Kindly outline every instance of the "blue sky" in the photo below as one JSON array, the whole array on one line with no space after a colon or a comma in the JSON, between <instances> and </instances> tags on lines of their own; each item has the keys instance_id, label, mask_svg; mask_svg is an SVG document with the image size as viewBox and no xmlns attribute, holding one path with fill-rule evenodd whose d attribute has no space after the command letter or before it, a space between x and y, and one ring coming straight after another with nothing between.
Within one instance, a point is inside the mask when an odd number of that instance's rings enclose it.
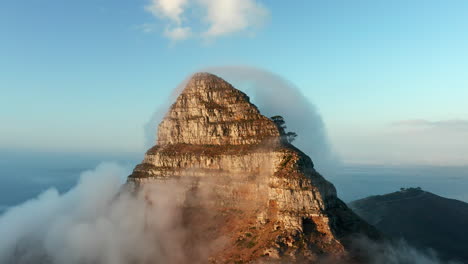
<instances>
[{"instance_id":1,"label":"blue sky","mask_svg":"<svg viewBox=\"0 0 468 264\"><path fill-rule=\"evenodd\" d=\"M189 74L205 67L229 65L246 65L262 68L278 74L296 84L308 99L315 103L324 119L335 150L347 161L357 163L413 163L468 164L468 143L464 143L468 135L468 77L468 2L463 0L441 1L426 0L286 1L222 0L228 5L220 7L212 0L111 0L3 0L0 6L0 148L33 151L140 152L144 150L143 127L159 104L166 101L173 88ZM191 29L189 33L174 35L168 34L179 28Z\"/></svg>"}]
</instances>

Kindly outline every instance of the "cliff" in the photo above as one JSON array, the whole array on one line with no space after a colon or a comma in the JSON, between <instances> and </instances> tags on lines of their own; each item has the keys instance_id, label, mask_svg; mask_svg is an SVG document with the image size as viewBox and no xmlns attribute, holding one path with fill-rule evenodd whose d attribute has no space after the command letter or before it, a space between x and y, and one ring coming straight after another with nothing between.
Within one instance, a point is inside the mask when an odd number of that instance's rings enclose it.
<instances>
[{"instance_id":1,"label":"cliff","mask_svg":"<svg viewBox=\"0 0 468 264\"><path fill-rule=\"evenodd\" d=\"M159 125L156 145L148 150L142 163L137 165L127 182L138 189L147 184L156 183L162 185L175 180L182 189L178 191L178 199L182 207L187 209L187 222L193 224L196 219L205 219L197 223L197 236L207 240L224 237L223 244L209 253L209 260L214 263L247 262L257 260L286 259L291 262L302 260L313 262L324 256L343 258L347 256L347 239L356 234L363 234L372 238L380 237L377 231L356 216L337 196L335 187L317 172L311 159L297 148L281 139L280 131L274 122L261 114L257 107L250 103L248 96L217 76L207 73L198 73L193 76Z\"/></svg>"}]
</instances>

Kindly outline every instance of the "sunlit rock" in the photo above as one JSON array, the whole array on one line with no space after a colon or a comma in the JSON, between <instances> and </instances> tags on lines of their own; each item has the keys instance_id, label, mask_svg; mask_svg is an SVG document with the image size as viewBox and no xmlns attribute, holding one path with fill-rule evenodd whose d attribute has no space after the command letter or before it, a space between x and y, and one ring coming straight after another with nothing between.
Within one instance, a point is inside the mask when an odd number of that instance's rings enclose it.
<instances>
[{"instance_id":1,"label":"sunlit rock","mask_svg":"<svg viewBox=\"0 0 468 264\"><path fill-rule=\"evenodd\" d=\"M261 114L257 107L250 103L248 96L217 76L207 73L198 73L193 76L159 125L156 145L148 150L142 163L137 165L127 183L136 187L150 183L163 184L169 181L177 181L183 188L179 198L181 207L187 209L187 225L202 226L194 236L206 241L224 237L224 243L210 253L210 262L219 263L236 261L245 262L256 260L285 259L291 262L303 260L314 261L323 256L342 258L347 256L347 239L354 234L361 234L374 238L379 236L377 232L353 213L337 196L335 187L317 172L311 159L305 154L281 138L281 131L273 121Z\"/></svg>"}]
</instances>

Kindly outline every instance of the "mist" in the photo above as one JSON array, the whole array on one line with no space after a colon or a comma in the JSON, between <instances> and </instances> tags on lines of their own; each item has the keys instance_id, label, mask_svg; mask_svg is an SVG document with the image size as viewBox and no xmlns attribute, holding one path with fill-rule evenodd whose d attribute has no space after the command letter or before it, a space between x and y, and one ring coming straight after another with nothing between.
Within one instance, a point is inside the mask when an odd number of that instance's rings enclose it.
<instances>
[{"instance_id":1,"label":"mist","mask_svg":"<svg viewBox=\"0 0 468 264\"><path fill-rule=\"evenodd\" d=\"M203 239L204 229L199 227L213 221L213 215L208 211L204 211L196 217L188 219L181 205L181 197L191 204L212 203L214 197L210 193L211 186L195 196L187 194L186 183L178 181L168 181L163 184L146 184L136 193L130 184L123 184L131 169L114 163L103 163L93 170L83 172L77 185L69 191L61 195L54 189L49 189L37 197L17 206L9 208L0 218L0 263L35 264L86 264L175 263L179 264L194 263L205 263L210 254L222 248L225 238ZM357 252L371 264L387 263L392 264L402 264L407 263L428 264L456 263L440 261L435 252L429 250L423 251L415 249L403 241L374 242L364 238L357 238L352 240L351 250ZM347 262L325 258L320 263L346 264Z\"/></svg>"},{"instance_id":2,"label":"mist","mask_svg":"<svg viewBox=\"0 0 468 264\"><path fill-rule=\"evenodd\" d=\"M177 190L181 190L177 183L168 182L163 185L149 184L137 193L133 192L130 185L122 185L130 170L115 163L103 163L93 170L83 172L77 185L61 196L56 189L49 189L35 198L7 210L0 218L0 263L35 264L58 264L62 263L79 264L87 263L112 264L139 263L201 263L200 259L205 259L210 247L209 243L202 245L190 244L191 248L188 252L184 248L190 240L192 230L187 229L182 223L181 210L176 201Z\"/></svg>"},{"instance_id":3,"label":"mist","mask_svg":"<svg viewBox=\"0 0 468 264\"><path fill-rule=\"evenodd\" d=\"M450 264L463 264L459 262L450 260L446 261L442 260L434 250L430 249L417 249L409 244L403 239L388 241L375 242L363 237L355 237L352 241L351 250L356 252L360 257L368 263L375 264Z\"/></svg>"}]
</instances>

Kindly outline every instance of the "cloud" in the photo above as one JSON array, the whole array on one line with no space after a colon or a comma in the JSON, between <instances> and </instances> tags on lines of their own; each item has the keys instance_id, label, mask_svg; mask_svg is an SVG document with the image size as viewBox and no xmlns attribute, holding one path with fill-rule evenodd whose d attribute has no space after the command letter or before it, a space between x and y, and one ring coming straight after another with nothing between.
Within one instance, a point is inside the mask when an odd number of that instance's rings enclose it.
<instances>
[{"instance_id":1,"label":"cloud","mask_svg":"<svg viewBox=\"0 0 468 264\"><path fill-rule=\"evenodd\" d=\"M157 19L161 22L166 24L166 28L162 35L174 41L186 40L190 37L213 38L254 29L262 25L269 15L269 10L263 5L255 0L153 0L144 8L149 12ZM195 32L194 28L201 28ZM149 32L144 28L144 32Z\"/></svg>"},{"instance_id":2,"label":"cloud","mask_svg":"<svg viewBox=\"0 0 468 264\"><path fill-rule=\"evenodd\" d=\"M451 260L445 261L440 259L437 253L431 249L418 249L408 244L404 239L396 240L397 239L392 240L376 242L363 237L357 237L352 240L351 248L367 262L364 263L375 264L385 263L388 264L403 264L407 263L418 264L461 264L460 262ZM336 264L350 264L348 263L335 263Z\"/></svg>"},{"instance_id":3,"label":"cloud","mask_svg":"<svg viewBox=\"0 0 468 264\"><path fill-rule=\"evenodd\" d=\"M217 196L212 190L209 180L200 186L196 193L193 192L193 182L187 181L168 180L160 183L146 182L136 193L131 185L121 185L129 170L114 163L102 163L96 169L82 173L79 183L67 193L60 194L54 189L49 189L36 198L8 209L0 218L0 263L33 264L79 264L98 263L102 264L159 263L201 264L206 263L209 256L229 245L226 237L215 233L210 235L214 227L226 224L226 219L218 217L211 207ZM443 264L434 253L416 250L404 242L389 243L384 241L377 243L364 238L359 238L350 241L351 252L368 259L371 264L387 263L392 264L412 263L419 264ZM183 204L199 206L196 211L180 206ZM342 262L324 261L320 263L348 264ZM248 203L244 206L253 206Z\"/></svg>"},{"instance_id":4,"label":"cloud","mask_svg":"<svg viewBox=\"0 0 468 264\"><path fill-rule=\"evenodd\" d=\"M155 16L160 18L167 19L179 25L183 22L181 17L184 11L185 7L189 0L151 0L151 3L144 8Z\"/></svg>"},{"instance_id":5,"label":"cloud","mask_svg":"<svg viewBox=\"0 0 468 264\"><path fill-rule=\"evenodd\" d=\"M340 146L340 155L344 157L346 162L355 163L365 163L395 165L427 165L450 166L464 166L468 165L468 142L465 140L468 136L468 120L459 119L447 120L431 121L423 119L411 119L397 121L383 126L365 130L361 129L351 129L347 131L346 135L335 139L336 146Z\"/></svg>"},{"instance_id":6,"label":"cloud","mask_svg":"<svg viewBox=\"0 0 468 264\"><path fill-rule=\"evenodd\" d=\"M172 40L177 41L184 40L190 37L192 33L191 32L191 28L189 27L177 27L173 28L166 28L164 34L167 37Z\"/></svg>"},{"instance_id":7,"label":"cloud","mask_svg":"<svg viewBox=\"0 0 468 264\"><path fill-rule=\"evenodd\" d=\"M340 166L340 161L333 151L330 144L327 131L321 115L315 105L306 98L299 88L291 82L276 74L262 69L246 66L222 66L218 67L213 67L202 70L211 72L231 83L235 87L243 91L251 97L251 101L259 108L262 114L268 117L276 115L280 115L284 117L288 130L299 134L293 144L309 155L315 164L318 171L327 175L333 174L335 169Z\"/></svg>"},{"instance_id":8,"label":"cloud","mask_svg":"<svg viewBox=\"0 0 468 264\"><path fill-rule=\"evenodd\" d=\"M264 19L268 16L268 10L263 5L252 0L201 0L201 2L207 11L205 19L209 22L210 26L208 30L203 33L205 36L214 37L229 34L235 32L246 30L246 29L260 25Z\"/></svg>"},{"instance_id":9,"label":"cloud","mask_svg":"<svg viewBox=\"0 0 468 264\"><path fill-rule=\"evenodd\" d=\"M0 218L0 263L31 264L86 264L97 263L101 264L160 263L198 264L205 263L209 257L230 245L229 238L223 233L212 232L226 225L227 218L220 217L220 212L213 209L213 203L220 202L218 194L213 188L213 184L220 184L218 175L212 175L200 180L194 193L194 181L187 179L147 182L136 192L132 185L121 185L129 173L129 169L114 163L102 163L95 169L83 173L77 185L68 192L61 194L55 189L49 189L37 197L19 205L9 208ZM362 237L349 240L350 252L369 260L365 263L376 264L384 263L393 264L413 263L418 264L443 264L433 251L424 251L416 250L403 241L387 241L375 242ZM240 204L241 211L248 210L255 212L267 204L253 201ZM255 191L266 190L257 186L268 186L268 177L259 177L253 187ZM323 264L351 264L346 262L337 262L335 257L329 261L317 262ZM246 217L236 211L227 217ZM228 225L232 233L232 223L244 223L237 220ZM240 184L244 194L246 189ZM260 263L280 263L265 261ZM265 170L271 173L271 167ZM267 194L263 199L269 199Z\"/></svg>"},{"instance_id":10,"label":"cloud","mask_svg":"<svg viewBox=\"0 0 468 264\"><path fill-rule=\"evenodd\" d=\"M145 9L157 18L167 22L168 24L163 32L164 36L174 41L178 41L186 39L190 37L191 33L191 28L186 26L182 26L183 19L182 16L188 3L188 0L151 0L150 4L145 7ZM146 33L150 33L154 31L154 27L142 26L142 30ZM143 25L152 25L147 23Z\"/></svg>"},{"instance_id":11,"label":"cloud","mask_svg":"<svg viewBox=\"0 0 468 264\"><path fill-rule=\"evenodd\" d=\"M19 205L9 208L0 217L0 263L33 264L56 264L61 263L78 264L89 263L112 264L145 263L203 263L210 251L223 241L216 238L209 241L199 237L198 227L210 220L211 214L205 213L196 220L190 217L184 218L187 222L182 222L183 211L179 201L180 195L188 190L179 182L169 181L162 184L148 183L135 192L130 185L122 185L123 181L129 173L128 169L114 163L103 163L93 170L84 172L81 176L78 184L68 192L61 194L55 189L49 189L37 197Z\"/></svg>"},{"instance_id":12,"label":"cloud","mask_svg":"<svg viewBox=\"0 0 468 264\"><path fill-rule=\"evenodd\" d=\"M411 120L403 120L392 123L391 125L396 128L405 129L432 129L445 130L464 131L468 131L468 120L456 119L452 120L430 121L422 119L413 119Z\"/></svg>"}]
</instances>

